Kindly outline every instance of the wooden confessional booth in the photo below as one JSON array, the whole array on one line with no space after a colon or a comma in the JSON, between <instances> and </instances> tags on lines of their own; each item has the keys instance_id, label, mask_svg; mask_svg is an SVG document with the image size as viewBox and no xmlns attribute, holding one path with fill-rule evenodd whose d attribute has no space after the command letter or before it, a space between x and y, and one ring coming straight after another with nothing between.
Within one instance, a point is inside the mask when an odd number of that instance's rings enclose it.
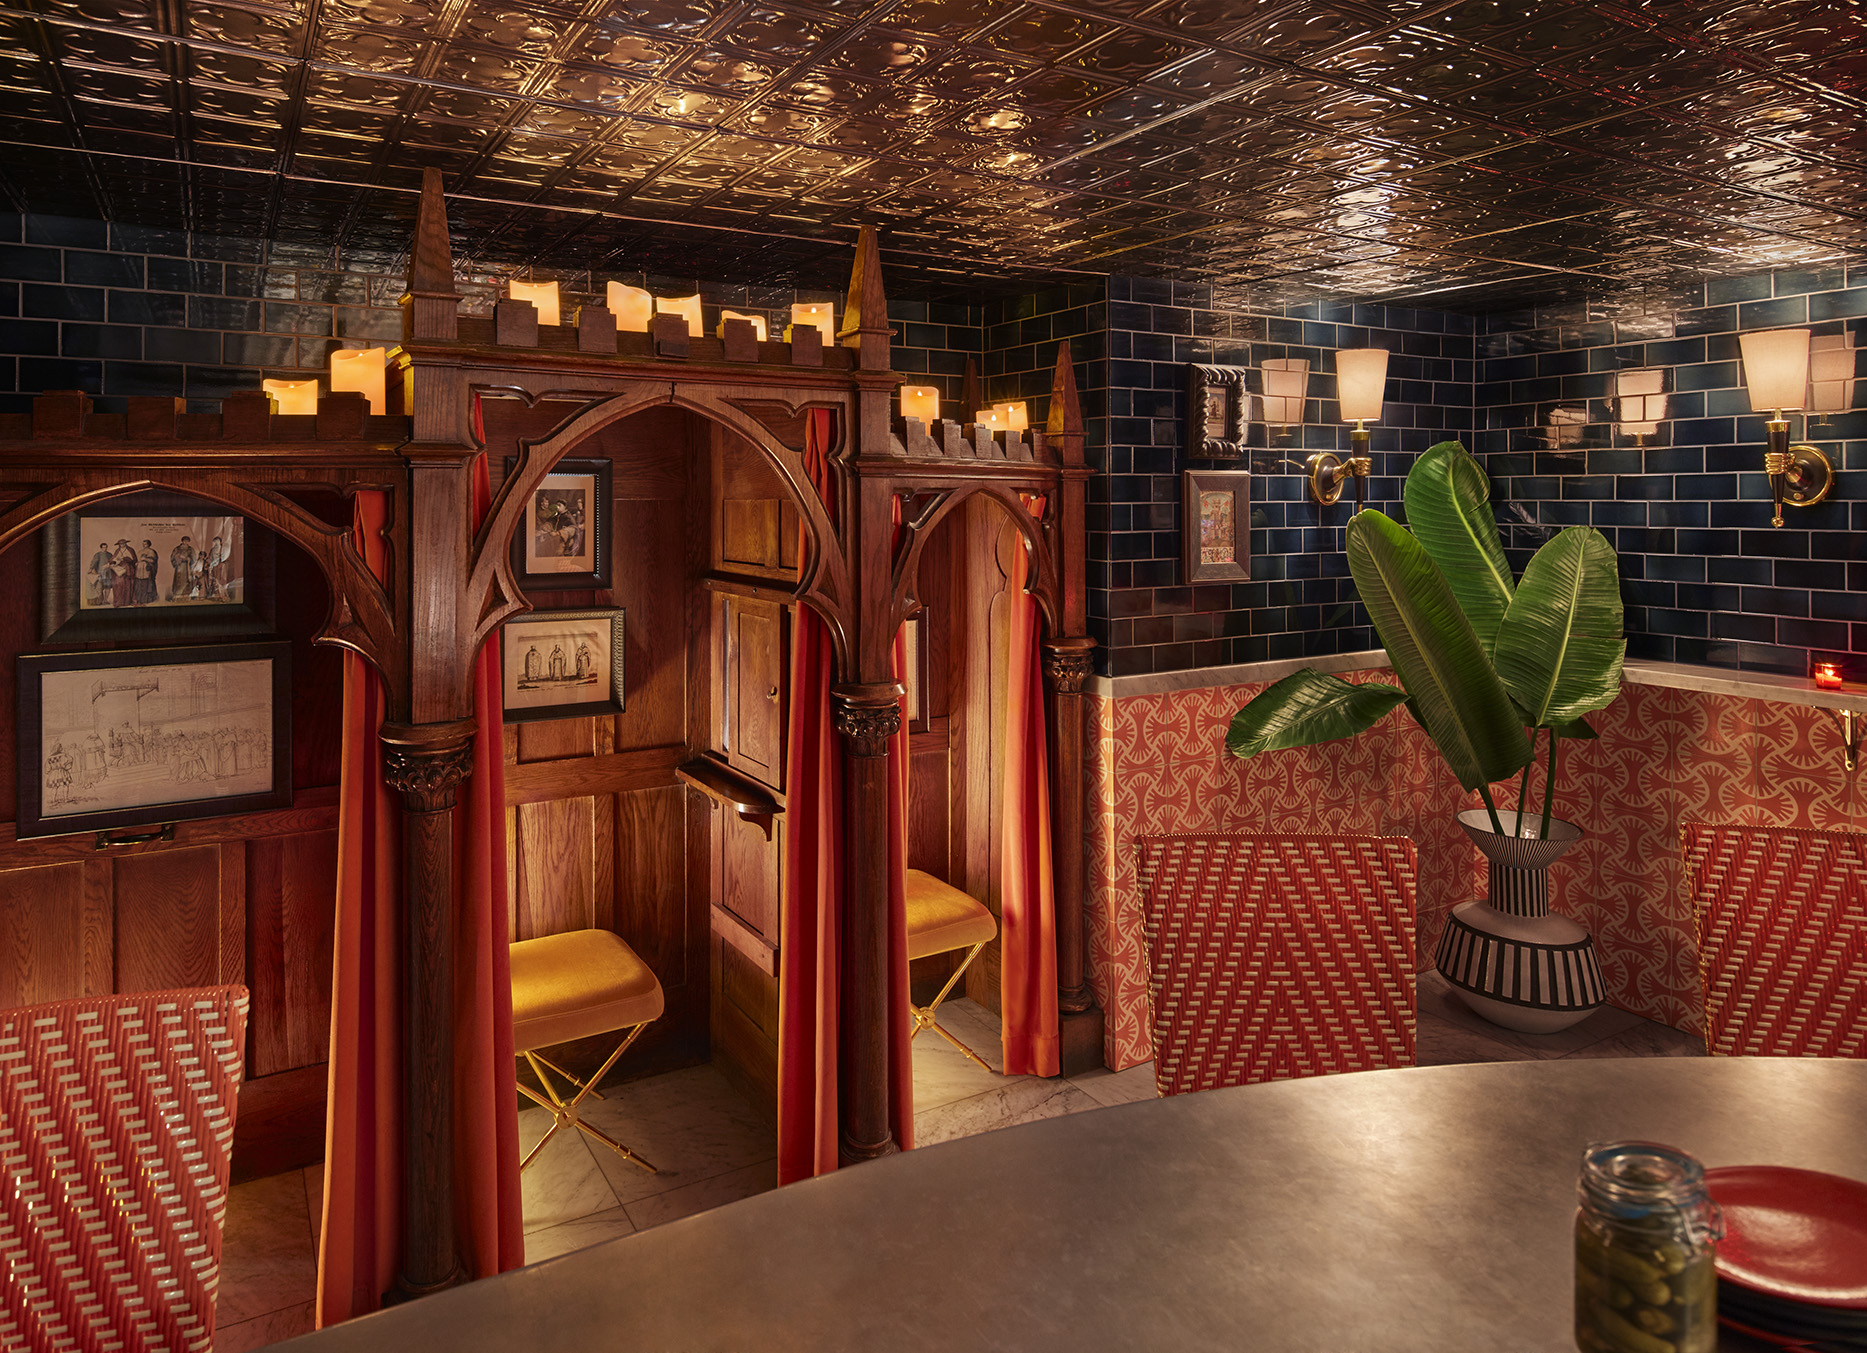
<instances>
[{"instance_id":1,"label":"wooden confessional booth","mask_svg":"<svg viewBox=\"0 0 1867 1353\"><path fill-rule=\"evenodd\" d=\"M858 1029L886 1028L885 743L902 718L890 653L903 621L916 620L908 860L995 906L995 633L1009 550L1029 545L1030 587L1042 613L1064 1071L1101 1064L1101 1022L1085 979L1081 691L1093 642L1084 635L1084 443L1068 346L1060 350L1046 430L1019 434L899 418L876 239L863 229L838 344L800 327L789 342L760 342L748 321L727 321L720 337L689 336L683 320L630 334L598 307L543 329L530 302L502 301L488 320L460 316L439 175L429 170L419 208L402 344L390 357L390 415L369 415L361 395L324 396L315 416L280 416L262 392L230 396L219 415L187 415L178 399L133 399L128 414L99 415L74 391L39 396L31 416L0 419L0 575L9 707L15 655L43 649L41 551L23 544L70 512L157 490L225 506L277 543L263 623L292 641L295 791L289 805L135 831L0 838L1 1003L239 981L254 992L235 1170L248 1178L319 1158L322 1149L338 799L334 740L343 648L362 656L385 678L384 774L400 796L405 950L406 1156L412 1190L401 1281L422 1291L453 1271L444 1182L452 1178L444 1086L452 1059L450 936L456 898L450 813L476 737L471 692L475 654L529 607L623 609L622 713L509 723L504 728L512 939L600 926L620 933L661 979L668 1011L623 1063L632 1074L715 1059L762 1103L775 1101L789 633L800 605L822 616L834 644L833 712L843 747L845 901L839 982ZM614 559L610 587L520 591L511 543L540 487L561 462L603 469ZM845 1161L893 1151L887 1124L888 1050L879 1032L846 1055L840 1126ZM354 542L351 497L364 489L387 494L390 577L379 584ZM813 485L803 456L807 410L833 411L828 504ZM472 466L484 448L494 496L474 530ZM995 1006L996 966L982 958L968 978L971 993ZM18 761L13 720L0 719L0 741Z\"/></svg>"}]
</instances>

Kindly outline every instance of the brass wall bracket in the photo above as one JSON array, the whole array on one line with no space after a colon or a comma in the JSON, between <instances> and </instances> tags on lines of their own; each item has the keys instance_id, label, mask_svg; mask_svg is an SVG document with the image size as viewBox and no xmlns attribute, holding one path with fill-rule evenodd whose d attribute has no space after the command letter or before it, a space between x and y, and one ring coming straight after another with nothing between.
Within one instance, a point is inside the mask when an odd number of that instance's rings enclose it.
<instances>
[{"instance_id":1,"label":"brass wall bracket","mask_svg":"<svg viewBox=\"0 0 1867 1353\"><path fill-rule=\"evenodd\" d=\"M1770 480L1775 509L1772 526L1783 526L1783 506L1809 507L1824 501L1832 490L1834 479L1833 465L1818 447L1805 444L1788 445L1786 420L1779 432L1776 422L1768 424L1772 437L1771 449L1765 454L1765 470ZM1779 436L1784 445L1779 450L1776 445Z\"/></svg>"},{"instance_id":2,"label":"brass wall bracket","mask_svg":"<svg viewBox=\"0 0 1867 1353\"><path fill-rule=\"evenodd\" d=\"M1330 451L1311 455L1307 460L1309 490L1312 500L1320 506L1332 505L1339 500L1344 488L1353 481L1358 512L1364 504L1366 479L1371 472L1371 458L1355 454L1345 458Z\"/></svg>"},{"instance_id":3,"label":"brass wall bracket","mask_svg":"<svg viewBox=\"0 0 1867 1353\"><path fill-rule=\"evenodd\" d=\"M1844 769L1851 772L1855 769L1860 745L1860 739L1853 711L1845 709L1835 709L1831 711L1835 716L1839 724L1842 737L1844 756Z\"/></svg>"}]
</instances>

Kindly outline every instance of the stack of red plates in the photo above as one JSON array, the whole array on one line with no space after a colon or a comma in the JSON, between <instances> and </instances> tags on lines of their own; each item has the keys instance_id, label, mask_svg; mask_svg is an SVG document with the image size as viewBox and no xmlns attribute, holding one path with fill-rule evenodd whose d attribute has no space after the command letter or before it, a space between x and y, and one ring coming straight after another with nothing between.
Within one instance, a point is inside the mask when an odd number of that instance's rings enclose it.
<instances>
[{"instance_id":1,"label":"stack of red plates","mask_svg":"<svg viewBox=\"0 0 1867 1353\"><path fill-rule=\"evenodd\" d=\"M1716 1251L1719 1318L1733 1327L1784 1349L1805 1349L1817 1353L1867 1353L1867 1183L1815 1171L1772 1166L1736 1166L1706 1171L1710 1193L1723 1211L1725 1234Z\"/></svg>"}]
</instances>

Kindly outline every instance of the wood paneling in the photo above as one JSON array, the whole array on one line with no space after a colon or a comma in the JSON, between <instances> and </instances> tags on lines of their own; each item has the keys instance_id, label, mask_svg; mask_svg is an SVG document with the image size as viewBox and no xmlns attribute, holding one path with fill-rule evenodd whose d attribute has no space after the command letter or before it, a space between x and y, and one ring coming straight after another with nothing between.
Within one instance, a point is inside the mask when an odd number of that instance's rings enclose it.
<instances>
[{"instance_id":1,"label":"wood paneling","mask_svg":"<svg viewBox=\"0 0 1867 1353\"><path fill-rule=\"evenodd\" d=\"M11 870L0 874L0 1007L11 1007L85 995L85 868L77 863L44 867Z\"/></svg>"},{"instance_id":2,"label":"wood paneling","mask_svg":"<svg viewBox=\"0 0 1867 1353\"><path fill-rule=\"evenodd\" d=\"M512 810L517 819L516 888L512 899L511 936L518 940L588 928L595 924L596 872L594 854L596 800L590 796L522 804Z\"/></svg>"},{"instance_id":3,"label":"wood paneling","mask_svg":"<svg viewBox=\"0 0 1867 1353\"><path fill-rule=\"evenodd\" d=\"M243 981L244 972L226 962L224 927L243 936L244 918L221 906L220 851L212 846L126 856L115 860L114 892L118 900L115 951L116 991L133 992Z\"/></svg>"},{"instance_id":4,"label":"wood paneling","mask_svg":"<svg viewBox=\"0 0 1867 1353\"><path fill-rule=\"evenodd\" d=\"M699 953L691 951L688 886L686 816L691 795L679 785L622 795L615 799L615 831L619 881L614 904L614 928L654 970L666 990L684 988L698 971Z\"/></svg>"},{"instance_id":5,"label":"wood paneling","mask_svg":"<svg viewBox=\"0 0 1867 1353\"><path fill-rule=\"evenodd\" d=\"M252 994L247 1074L259 1078L325 1062L329 1036L337 861L335 831L259 840L246 849L247 943L247 983Z\"/></svg>"}]
</instances>

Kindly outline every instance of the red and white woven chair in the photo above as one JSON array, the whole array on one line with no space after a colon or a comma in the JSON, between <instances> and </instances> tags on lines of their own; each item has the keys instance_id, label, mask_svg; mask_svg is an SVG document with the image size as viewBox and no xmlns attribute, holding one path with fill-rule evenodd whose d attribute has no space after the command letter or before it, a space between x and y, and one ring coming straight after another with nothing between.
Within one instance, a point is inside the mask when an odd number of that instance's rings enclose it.
<instances>
[{"instance_id":1,"label":"red and white woven chair","mask_svg":"<svg viewBox=\"0 0 1867 1353\"><path fill-rule=\"evenodd\" d=\"M1405 838L1297 836L1181 835L1138 838L1136 844L1152 1006L1157 1088L1164 1095L1312 1075L1414 1065L1417 1057L1415 971L1416 869L1413 843Z\"/></svg>"},{"instance_id":2,"label":"red and white woven chair","mask_svg":"<svg viewBox=\"0 0 1867 1353\"><path fill-rule=\"evenodd\" d=\"M1687 884L1694 899L1708 1051L1712 1054L1867 1058L1867 834L1686 824L1683 830Z\"/></svg>"},{"instance_id":3,"label":"red and white woven chair","mask_svg":"<svg viewBox=\"0 0 1867 1353\"><path fill-rule=\"evenodd\" d=\"M248 996L244 987L233 986L62 1001L0 1012L0 1309L0 1349L138 1352L159 1349L205 1353L211 1346L237 1093L241 1077Z\"/></svg>"}]
</instances>

